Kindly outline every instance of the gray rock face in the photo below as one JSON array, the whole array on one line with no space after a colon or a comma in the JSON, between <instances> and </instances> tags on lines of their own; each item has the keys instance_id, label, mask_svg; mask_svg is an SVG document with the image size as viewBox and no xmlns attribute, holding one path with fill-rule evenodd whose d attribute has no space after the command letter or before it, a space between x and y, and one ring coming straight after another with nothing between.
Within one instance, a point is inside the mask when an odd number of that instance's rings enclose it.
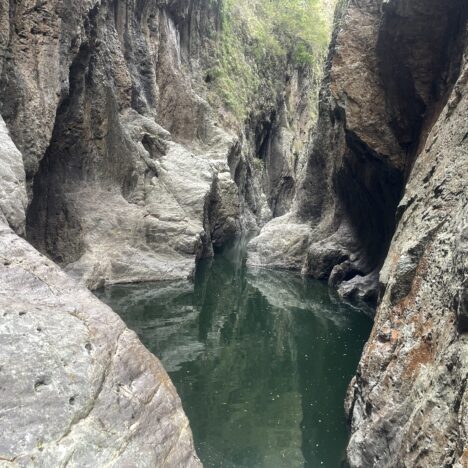
<instances>
[{"instance_id":1,"label":"gray rock face","mask_svg":"<svg viewBox=\"0 0 468 468\"><path fill-rule=\"evenodd\" d=\"M290 214L268 225L250 245L249 263L253 265L290 268L292 258L297 269L316 278L329 279L335 265L348 268L339 281L335 274L333 282L349 281L356 275L372 281L376 290L375 271L381 268L395 229L395 214L408 174L420 149L419 145L447 97L458 75L463 43L464 6L462 1L447 5L435 1L421 2L391 1L375 1L351 2L334 34L321 96L318 124L306 164L305 173ZM307 246L299 256L296 250L298 230ZM290 230L291 219L303 228Z\"/></svg>"},{"instance_id":2,"label":"gray rock face","mask_svg":"<svg viewBox=\"0 0 468 468\"><path fill-rule=\"evenodd\" d=\"M80 287L55 265L12 231L6 221L19 232L24 232L26 200L26 189L21 154L13 144L3 125L0 134L0 186L2 190L0 232L0 333L2 345L0 351L0 414L2 437L0 443L0 459L5 466L55 466L66 464L73 466L128 466L136 463L140 466L201 466L195 454L190 429L174 387L158 360L143 347L134 333L128 330L117 315Z\"/></svg>"},{"instance_id":3,"label":"gray rock face","mask_svg":"<svg viewBox=\"0 0 468 468\"><path fill-rule=\"evenodd\" d=\"M25 187L25 176L23 163L21 154L12 141L4 122L0 115L0 217L0 221L7 223L20 234L24 234L25 230L25 212L27 204L27 199Z\"/></svg>"},{"instance_id":4,"label":"gray rock face","mask_svg":"<svg viewBox=\"0 0 468 468\"><path fill-rule=\"evenodd\" d=\"M24 233L26 200L25 179L21 156L0 120L0 187L2 191L0 203L0 394L0 466L7 466L136 466L159 466L192 467L201 466L194 449L191 432L176 391L157 358L144 348L134 333L127 329L118 316L12 231L7 222L20 233Z\"/></svg>"},{"instance_id":5,"label":"gray rock face","mask_svg":"<svg viewBox=\"0 0 468 468\"><path fill-rule=\"evenodd\" d=\"M210 254L212 234L220 244L239 231L239 200L231 195L236 187L229 177L228 155L237 139L213 125L209 115L207 103L195 94L182 68L180 39L173 19L162 3L152 2L145 6L117 4L113 8L106 2L88 4L81 2L82 17L73 9L64 9L63 15L74 15L79 27L70 40L74 46L66 50L58 38L59 51L53 57L53 69L69 71L54 99L43 96L36 86L27 86L26 80L34 80L32 63L25 71L23 79L17 76L18 70L4 69L4 86L17 86L1 106L24 155L27 176L33 181L27 227L31 242L91 288L110 283L185 278L192 273L196 257ZM29 123L35 100L39 100L48 108L43 117L48 123L40 129L49 146L40 144L35 126ZM44 33L47 37L66 25L63 17L44 19ZM13 21L36 21L35 15L46 15L47 6L36 11L16 12ZM25 33L25 38L13 36L8 50L14 51L14 41L22 41L34 51L34 38ZM208 216L209 202L216 197L220 207L218 220ZM22 92L27 94L28 102L16 102ZM50 94L56 76L45 91ZM41 43L37 47L48 51L48 45ZM35 139L34 146L27 143L28 139Z\"/></svg>"},{"instance_id":6,"label":"gray rock face","mask_svg":"<svg viewBox=\"0 0 468 468\"><path fill-rule=\"evenodd\" d=\"M468 430L466 381L468 373L468 340L466 335L467 247L466 240L468 220L466 178L468 171L468 143L466 136L468 125L468 68L466 64L445 108L430 132L414 166L400 206L405 207L379 279L385 292L377 314L373 333L366 347L355 379L350 387L347 404L353 432L348 452L352 466L452 466L463 467L468 463L466 442Z\"/></svg>"},{"instance_id":7,"label":"gray rock face","mask_svg":"<svg viewBox=\"0 0 468 468\"><path fill-rule=\"evenodd\" d=\"M14 141L23 155L30 205L27 218L27 238L33 245L91 288L106 284L180 278L192 275L196 259L211 254L241 230L257 230L273 216L285 213L292 201L300 168L299 160L312 123L309 100L310 74L285 63L274 70L275 96L260 96L258 105L246 123L238 122L235 131L218 122L219 118L208 103L208 91L203 72L210 64L220 26L220 2L171 2L156 0L150 2L96 1L63 2L56 0L39 5L32 1L18 3L4 0L0 12L0 22L8 27L0 42L0 109Z\"/></svg>"},{"instance_id":8,"label":"gray rock face","mask_svg":"<svg viewBox=\"0 0 468 468\"><path fill-rule=\"evenodd\" d=\"M160 466L189 467L201 466L195 454L190 429L175 389L158 360L144 348L134 333L128 330L118 316L78 285L56 266L2 224L0 231L0 281L2 286L0 294L0 334L2 341L0 352L0 387L2 394L0 409L2 436L0 443L0 459L8 466L58 466L64 464L72 466Z\"/></svg>"}]
</instances>

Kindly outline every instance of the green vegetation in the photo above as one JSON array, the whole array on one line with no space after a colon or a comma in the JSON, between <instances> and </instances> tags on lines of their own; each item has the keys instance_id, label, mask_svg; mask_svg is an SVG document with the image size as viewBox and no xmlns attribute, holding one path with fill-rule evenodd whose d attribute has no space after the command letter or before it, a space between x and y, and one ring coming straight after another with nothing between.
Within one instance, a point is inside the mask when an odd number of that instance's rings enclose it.
<instances>
[{"instance_id":1,"label":"green vegetation","mask_svg":"<svg viewBox=\"0 0 468 468\"><path fill-rule=\"evenodd\" d=\"M261 174L264 169L265 165L265 162L258 156L257 156L252 159L252 163L254 170Z\"/></svg>"},{"instance_id":2,"label":"green vegetation","mask_svg":"<svg viewBox=\"0 0 468 468\"><path fill-rule=\"evenodd\" d=\"M221 0L222 24L213 66L206 73L205 79L228 110L240 120L246 117L249 107L258 92L260 86L270 88L270 94L274 94L274 74L288 63L298 68L308 68L316 77L320 74L332 27L334 0Z\"/></svg>"}]
</instances>

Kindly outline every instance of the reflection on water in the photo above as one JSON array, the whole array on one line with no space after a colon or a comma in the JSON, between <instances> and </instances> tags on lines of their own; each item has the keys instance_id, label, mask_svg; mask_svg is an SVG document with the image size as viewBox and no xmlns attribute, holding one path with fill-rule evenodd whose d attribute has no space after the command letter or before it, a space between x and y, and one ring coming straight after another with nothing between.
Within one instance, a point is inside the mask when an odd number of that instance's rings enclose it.
<instances>
[{"instance_id":1,"label":"reflection on water","mask_svg":"<svg viewBox=\"0 0 468 468\"><path fill-rule=\"evenodd\" d=\"M161 359L177 388L190 421L198 453L206 467L267 468L323 467L338 468L342 463L347 437L343 408L345 389L356 368L363 345L370 332L371 324L365 314L339 301L323 284L301 278L291 273L262 270L247 270L243 262L243 247L236 246L211 260L201 261L193 285L186 282L111 287L100 293L101 298L119 312L130 328L134 329L148 348Z\"/></svg>"}]
</instances>

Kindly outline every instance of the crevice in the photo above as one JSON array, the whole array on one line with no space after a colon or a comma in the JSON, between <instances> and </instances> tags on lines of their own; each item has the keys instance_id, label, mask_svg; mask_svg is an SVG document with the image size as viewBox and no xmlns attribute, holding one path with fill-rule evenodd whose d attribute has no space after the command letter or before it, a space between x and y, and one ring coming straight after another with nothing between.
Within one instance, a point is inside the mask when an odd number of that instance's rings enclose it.
<instances>
[{"instance_id":1,"label":"crevice","mask_svg":"<svg viewBox=\"0 0 468 468\"><path fill-rule=\"evenodd\" d=\"M335 173L334 184L337 195L344 207L346 216L353 228L358 241L363 247L366 267L363 273L367 273L382 265L388 250L396 225L395 213L403 192L404 182L402 173L390 165L370 148L355 134L348 130L345 135L348 150L344 157L342 167Z\"/></svg>"},{"instance_id":2,"label":"crevice","mask_svg":"<svg viewBox=\"0 0 468 468\"><path fill-rule=\"evenodd\" d=\"M80 165L78 161L73 160L71 148L80 140L80 131L83 124L83 115L78 121L74 123L73 109L79 106L79 101L86 86L86 76L89 70L92 53L93 31L96 27L96 19L98 12L98 5L89 13L85 26L88 39L82 43L76 56L69 67L69 90L68 95L64 97L58 106L51 141L47 150L39 165L39 169L32 182L33 190L33 196L26 216L27 238L37 249L48 255L55 261L59 263L66 263L76 260L81 256L83 249L81 238L81 228L80 223L66 202L66 195L62 192L64 180L71 171L76 171L80 169ZM66 250L63 244L67 245Z\"/></svg>"}]
</instances>

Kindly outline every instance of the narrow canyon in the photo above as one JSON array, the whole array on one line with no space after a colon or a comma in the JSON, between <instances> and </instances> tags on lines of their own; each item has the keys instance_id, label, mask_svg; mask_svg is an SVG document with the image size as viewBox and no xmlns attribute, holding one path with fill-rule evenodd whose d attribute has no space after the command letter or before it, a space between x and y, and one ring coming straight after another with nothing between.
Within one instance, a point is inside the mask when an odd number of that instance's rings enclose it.
<instances>
[{"instance_id":1,"label":"narrow canyon","mask_svg":"<svg viewBox=\"0 0 468 468\"><path fill-rule=\"evenodd\" d=\"M0 434L0 466L63 466L288 468L305 467L467 467L468 459L468 2L457 0L0 0Z\"/></svg>"}]
</instances>

